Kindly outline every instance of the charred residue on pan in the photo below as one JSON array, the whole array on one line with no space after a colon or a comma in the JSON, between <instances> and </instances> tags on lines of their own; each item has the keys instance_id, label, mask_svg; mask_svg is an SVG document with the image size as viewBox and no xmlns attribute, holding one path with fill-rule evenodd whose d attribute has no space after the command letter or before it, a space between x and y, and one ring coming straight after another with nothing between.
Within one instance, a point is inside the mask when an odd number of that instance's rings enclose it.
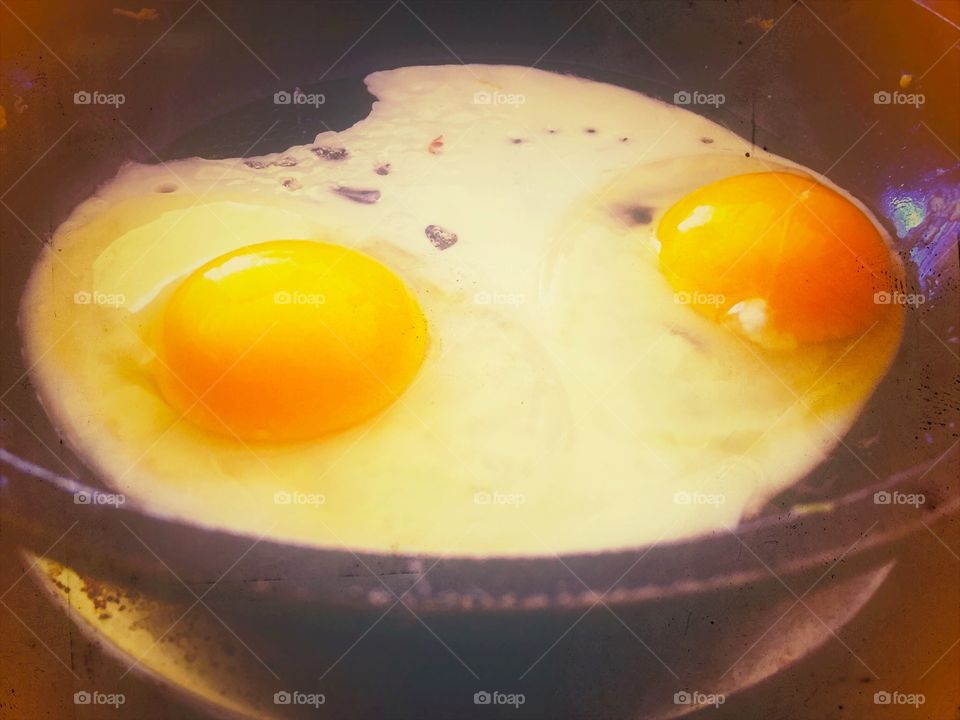
<instances>
[{"instance_id":1,"label":"charred residue on pan","mask_svg":"<svg viewBox=\"0 0 960 720\"><path fill-rule=\"evenodd\" d=\"M242 160L246 166L256 170L263 169L273 166L286 167L292 167L297 165L297 160L291 156L287 155L273 160L267 160L263 158L249 158Z\"/></svg>"},{"instance_id":2,"label":"charred residue on pan","mask_svg":"<svg viewBox=\"0 0 960 720\"><path fill-rule=\"evenodd\" d=\"M314 146L309 149L318 157L322 159L334 161L341 161L347 159L349 156L349 152L346 148L340 147L324 146Z\"/></svg>"}]
</instances>

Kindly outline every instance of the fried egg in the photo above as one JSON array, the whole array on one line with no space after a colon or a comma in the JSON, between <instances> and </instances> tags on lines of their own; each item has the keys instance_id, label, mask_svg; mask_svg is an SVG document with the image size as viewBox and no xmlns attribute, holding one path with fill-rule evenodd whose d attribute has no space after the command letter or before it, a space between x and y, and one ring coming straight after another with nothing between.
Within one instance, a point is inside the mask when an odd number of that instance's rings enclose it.
<instances>
[{"instance_id":1,"label":"fried egg","mask_svg":"<svg viewBox=\"0 0 960 720\"><path fill-rule=\"evenodd\" d=\"M893 358L902 330L902 309L875 299L898 284L902 272L884 231L862 204L818 174L783 158L750 148L740 137L701 116L619 87L523 67L460 65L403 68L371 74L365 81L376 100L368 117L342 132L321 132L311 144L260 157L125 166L58 229L32 275L20 309L25 353L40 398L65 441L116 491L151 511L208 526L314 546L449 555L534 555L621 549L726 529L813 469L844 436Z\"/></svg>"}]
</instances>

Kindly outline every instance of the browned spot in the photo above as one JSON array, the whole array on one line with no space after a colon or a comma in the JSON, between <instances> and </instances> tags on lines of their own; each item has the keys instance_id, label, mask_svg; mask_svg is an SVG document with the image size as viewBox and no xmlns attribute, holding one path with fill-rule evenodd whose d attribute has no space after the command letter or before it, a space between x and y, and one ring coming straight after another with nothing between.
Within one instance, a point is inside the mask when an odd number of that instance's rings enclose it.
<instances>
[{"instance_id":1,"label":"browned spot","mask_svg":"<svg viewBox=\"0 0 960 720\"><path fill-rule=\"evenodd\" d=\"M641 225L649 224L652 220L653 216L653 208L646 206L636 205L625 208L624 215L630 224Z\"/></svg>"},{"instance_id":2,"label":"browned spot","mask_svg":"<svg viewBox=\"0 0 960 720\"><path fill-rule=\"evenodd\" d=\"M354 188L343 186L334 186L331 191L340 196L355 202L363 204L374 204L380 199L381 195L380 191L376 189L368 189Z\"/></svg>"},{"instance_id":3,"label":"browned spot","mask_svg":"<svg viewBox=\"0 0 960 720\"><path fill-rule=\"evenodd\" d=\"M349 157L349 153L346 149L341 147L319 146L315 146L310 149L317 157L328 160L337 161L341 161L346 159Z\"/></svg>"},{"instance_id":4,"label":"browned spot","mask_svg":"<svg viewBox=\"0 0 960 720\"><path fill-rule=\"evenodd\" d=\"M437 225L428 225L425 229L425 234L432 244L439 250L444 250L454 245L459 240L456 234Z\"/></svg>"}]
</instances>

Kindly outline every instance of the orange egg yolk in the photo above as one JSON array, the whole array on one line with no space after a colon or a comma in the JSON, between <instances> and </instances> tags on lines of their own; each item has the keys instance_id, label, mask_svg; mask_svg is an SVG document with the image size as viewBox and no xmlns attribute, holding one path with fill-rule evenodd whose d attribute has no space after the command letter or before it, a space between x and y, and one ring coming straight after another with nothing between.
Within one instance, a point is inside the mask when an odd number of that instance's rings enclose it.
<instances>
[{"instance_id":1,"label":"orange egg yolk","mask_svg":"<svg viewBox=\"0 0 960 720\"><path fill-rule=\"evenodd\" d=\"M241 248L210 261L189 275L173 292L162 313L159 330L156 375L161 392L170 405L202 428L246 440L291 441L313 438L350 427L386 409L411 382L424 358L427 341L427 324L418 303L398 277L381 263L359 252L328 243L297 240L278 240Z\"/></svg>"},{"instance_id":2,"label":"orange egg yolk","mask_svg":"<svg viewBox=\"0 0 960 720\"><path fill-rule=\"evenodd\" d=\"M655 231L660 245L660 267L675 291L700 312L715 319L725 321L764 346L780 347L848 338L862 334L892 308L877 301L878 293L889 293L896 283L896 271L890 249L874 224L857 206L835 191L810 178L786 172L765 172L734 176L703 186L681 199L666 212Z\"/></svg>"}]
</instances>

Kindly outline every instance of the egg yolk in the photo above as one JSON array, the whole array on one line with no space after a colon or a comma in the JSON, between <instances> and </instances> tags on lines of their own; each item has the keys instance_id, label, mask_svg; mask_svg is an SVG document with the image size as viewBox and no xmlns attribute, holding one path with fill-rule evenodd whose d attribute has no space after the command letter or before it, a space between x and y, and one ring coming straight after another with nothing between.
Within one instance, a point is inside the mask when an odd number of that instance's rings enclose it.
<instances>
[{"instance_id":1,"label":"egg yolk","mask_svg":"<svg viewBox=\"0 0 960 720\"><path fill-rule=\"evenodd\" d=\"M681 199L665 213L656 231L660 247L660 267L678 295L704 315L732 323L736 329L764 346L784 347L860 336L892 308L877 299L879 293L889 293L895 284L895 268L890 250L877 228L860 209L840 194L810 178L786 172L765 172L734 176L703 186Z\"/></svg>"},{"instance_id":2,"label":"egg yolk","mask_svg":"<svg viewBox=\"0 0 960 720\"><path fill-rule=\"evenodd\" d=\"M410 383L424 359L428 327L418 303L398 277L388 268L364 254L333 244L310 241L279 240L248 246L219 257L195 270L175 289L165 306L159 324L156 375L160 390L169 404L198 425L212 431L248 440L289 441L313 438L352 426L386 409Z\"/></svg>"}]
</instances>

